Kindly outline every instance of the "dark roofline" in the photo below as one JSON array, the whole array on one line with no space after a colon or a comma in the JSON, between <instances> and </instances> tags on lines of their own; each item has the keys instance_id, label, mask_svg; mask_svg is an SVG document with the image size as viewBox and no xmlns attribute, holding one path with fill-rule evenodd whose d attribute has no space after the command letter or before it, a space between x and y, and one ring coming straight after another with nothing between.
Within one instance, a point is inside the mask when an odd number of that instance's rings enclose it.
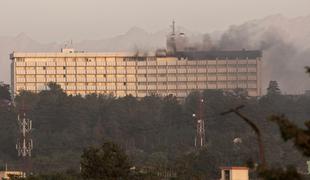
<instances>
[{"instance_id":1,"label":"dark roofline","mask_svg":"<svg viewBox=\"0 0 310 180\"><path fill-rule=\"evenodd\" d=\"M233 60L238 59L252 59L261 58L262 56L262 51L258 50L243 50L239 51L180 51L176 52L173 56L177 57L179 59L198 60L206 60L225 59Z\"/></svg>"}]
</instances>

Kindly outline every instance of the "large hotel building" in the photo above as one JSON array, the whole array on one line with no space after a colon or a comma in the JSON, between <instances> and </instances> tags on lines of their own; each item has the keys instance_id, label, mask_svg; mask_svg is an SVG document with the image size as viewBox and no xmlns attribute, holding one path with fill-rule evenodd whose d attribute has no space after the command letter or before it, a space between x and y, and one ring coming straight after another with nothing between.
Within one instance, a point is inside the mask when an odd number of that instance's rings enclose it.
<instances>
[{"instance_id":1,"label":"large hotel building","mask_svg":"<svg viewBox=\"0 0 310 180\"><path fill-rule=\"evenodd\" d=\"M60 85L66 93L74 95L84 95L92 93L108 93L119 97L131 94L137 97L143 97L147 95L154 94L166 95L172 94L180 98L186 97L192 91L210 89L215 89L232 90L238 88L246 89L250 96L261 96L261 59L262 55L261 51L182 51L176 52L170 55L163 53L145 56L141 56L134 53L102 53L76 52L72 49L64 49L60 52L50 53L33 53L13 52L10 56L12 62L11 67L12 72L11 83L14 93L17 94L22 90L26 90L37 92L47 89L47 82L55 82Z\"/></svg>"}]
</instances>

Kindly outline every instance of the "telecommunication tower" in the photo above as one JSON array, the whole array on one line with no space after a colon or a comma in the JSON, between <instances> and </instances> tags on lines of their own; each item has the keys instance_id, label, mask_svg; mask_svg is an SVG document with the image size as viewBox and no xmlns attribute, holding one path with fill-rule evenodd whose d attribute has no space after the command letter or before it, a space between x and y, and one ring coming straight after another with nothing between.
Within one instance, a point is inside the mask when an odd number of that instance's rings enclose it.
<instances>
[{"instance_id":1,"label":"telecommunication tower","mask_svg":"<svg viewBox=\"0 0 310 180\"><path fill-rule=\"evenodd\" d=\"M18 153L18 156L21 157L24 162L25 167L24 168L25 171L28 172L30 168L30 159L32 155L31 153L33 148L33 142L31 136L32 126L32 122L27 116L25 107L23 102L23 104L19 112L17 120L18 122L19 132L19 136L17 140L16 148Z\"/></svg>"},{"instance_id":2,"label":"telecommunication tower","mask_svg":"<svg viewBox=\"0 0 310 180\"><path fill-rule=\"evenodd\" d=\"M192 115L196 118L196 129L195 143L195 147L197 148L201 148L205 146L206 145L205 128L205 121L203 115L203 111L204 99L200 97L199 98L199 103L197 117L196 116L196 114Z\"/></svg>"}]
</instances>

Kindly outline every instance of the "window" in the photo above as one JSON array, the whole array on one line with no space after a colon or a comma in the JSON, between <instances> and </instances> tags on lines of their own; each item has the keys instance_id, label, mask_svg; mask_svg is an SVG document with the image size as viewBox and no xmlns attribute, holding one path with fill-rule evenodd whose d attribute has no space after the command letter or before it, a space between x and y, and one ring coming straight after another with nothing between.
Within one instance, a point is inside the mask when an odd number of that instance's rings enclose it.
<instances>
[{"instance_id":1,"label":"window","mask_svg":"<svg viewBox=\"0 0 310 180\"><path fill-rule=\"evenodd\" d=\"M224 170L224 180L230 180L230 171L228 170Z\"/></svg>"},{"instance_id":2,"label":"window","mask_svg":"<svg viewBox=\"0 0 310 180\"><path fill-rule=\"evenodd\" d=\"M124 82L123 85L126 86L127 84L127 82Z\"/></svg>"},{"instance_id":3,"label":"window","mask_svg":"<svg viewBox=\"0 0 310 180\"><path fill-rule=\"evenodd\" d=\"M63 66L63 70L67 69L65 68L67 67Z\"/></svg>"}]
</instances>

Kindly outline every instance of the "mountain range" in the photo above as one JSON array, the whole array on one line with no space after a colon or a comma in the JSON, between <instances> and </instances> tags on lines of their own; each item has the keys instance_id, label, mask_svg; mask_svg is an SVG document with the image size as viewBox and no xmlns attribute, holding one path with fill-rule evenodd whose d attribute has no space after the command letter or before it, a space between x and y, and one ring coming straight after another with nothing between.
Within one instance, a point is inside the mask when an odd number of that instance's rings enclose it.
<instances>
[{"instance_id":1,"label":"mountain range","mask_svg":"<svg viewBox=\"0 0 310 180\"><path fill-rule=\"evenodd\" d=\"M305 72L304 67L310 64L310 16L306 16L293 18L288 18L281 15L272 15L262 19L252 20L239 25L232 25L224 31L218 31L210 33L204 33L194 32L182 27L177 27L177 30L186 34L191 44L200 45L204 43L208 43L208 47L225 50L258 49L263 50L263 88L265 90L270 80L275 80L279 82L280 87L283 92L292 94L301 93L305 90L310 88L310 78ZM166 37L170 30L168 28L154 33L150 33L138 27L133 27L124 34L111 38L95 40L86 40L72 44L75 50L96 52L103 51L144 51L146 52L153 51L159 48L165 48ZM41 51L46 52L58 51L65 45L60 43L41 43L35 40L23 33L14 37L0 36L0 81L10 83L10 65L9 54L14 51L33 52Z\"/></svg>"}]
</instances>

